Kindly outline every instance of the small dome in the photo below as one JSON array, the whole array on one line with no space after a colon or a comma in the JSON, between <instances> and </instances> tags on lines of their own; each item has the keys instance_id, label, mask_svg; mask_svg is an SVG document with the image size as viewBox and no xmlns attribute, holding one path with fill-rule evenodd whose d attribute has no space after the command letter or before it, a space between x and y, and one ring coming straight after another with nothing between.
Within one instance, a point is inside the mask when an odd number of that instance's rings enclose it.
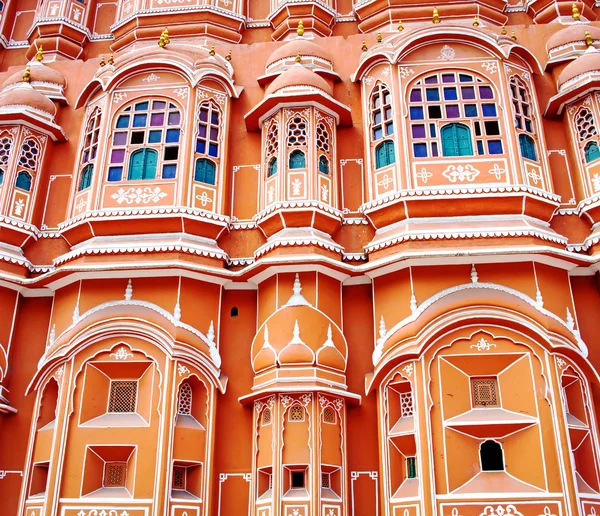
<instances>
[{"instance_id":1,"label":"small dome","mask_svg":"<svg viewBox=\"0 0 600 516\"><path fill-rule=\"evenodd\" d=\"M321 77L312 71L299 64L297 64L284 72L273 81L266 90L266 95L272 94L286 87L299 86L304 86L318 89L332 96L332 89L328 83Z\"/></svg>"},{"instance_id":2,"label":"small dome","mask_svg":"<svg viewBox=\"0 0 600 516\"><path fill-rule=\"evenodd\" d=\"M37 91L28 83L22 82L21 84L5 91L0 95L0 107L19 106L24 106L45 112L53 117L56 113L56 107L54 103L43 94Z\"/></svg>"},{"instance_id":3,"label":"small dome","mask_svg":"<svg viewBox=\"0 0 600 516\"><path fill-rule=\"evenodd\" d=\"M600 72L600 51L588 51L582 55L568 65L567 65L558 78L557 84L560 89L568 81L588 72Z\"/></svg>"},{"instance_id":4,"label":"small dome","mask_svg":"<svg viewBox=\"0 0 600 516\"><path fill-rule=\"evenodd\" d=\"M549 38L546 47L548 52L562 46L580 42L585 45L586 34L584 32L588 31L593 40L600 40L600 27L588 25L574 24L555 33Z\"/></svg>"},{"instance_id":5,"label":"small dome","mask_svg":"<svg viewBox=\"0 0 600 516\"><path fill-rule=\"evenodd\" d=\"M36 61L29 64L30 68L30 78L32 83L40 82L58 85L64 87L66 86L66 79L60 72L49 67L39 62ZM4 86L7 86L18 83L23 81L23 76L25 72L25 69L17 72L12 75L4 82Z\"/></svg>"},{"instance_id":6,"label":"small dome","mask_svg":"<svg viewBox=\"0 0 600 516\"><path fill-rule=\"evenodd\" d=\"M280 60L288 58L293 58L299 55L302 57L307 56L320 58L330 62L332 62L330 54L324 49L315 43L302 38L297 38L283 45L273 52L267 62L266 66L267 68L274 63Z\"/></svg>"}]
</instances>

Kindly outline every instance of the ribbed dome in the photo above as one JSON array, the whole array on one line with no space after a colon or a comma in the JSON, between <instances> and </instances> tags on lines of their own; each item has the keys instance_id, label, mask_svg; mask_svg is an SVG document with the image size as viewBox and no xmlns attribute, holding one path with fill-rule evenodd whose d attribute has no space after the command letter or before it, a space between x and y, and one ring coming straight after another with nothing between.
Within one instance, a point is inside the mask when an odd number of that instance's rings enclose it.
<instances>
[{"instance_id":1,"label":"ribbed dome","mask_svg":"<svg viewBox=\"0 0 600 516\"><path fill-rule=\"evenodd\" d=\"M548 40L546 48L548 52L556 48L566 45L579 42L585 45L586 34L585 36L586 29L593 40L600 40L600 27L594 27L596 26L575 24L561 30L552 35Z\"/></svg>"},{"instance_id":2,"label":"ribbed dome","mask_svg":"<svg viewBox=\"0 0 600 516\"><path fill-rule=\"evenodd\" d=\"M560 75L557 82L559 88L570 80L585 73L592 72L600 72L600 51L586 51L586 53L582 55L565 67L565 68Z\"/></svg>"},{"instance_id":3,"label":"ribbed dome","mask_svg":"<svg viewBox=\"0 0 600 516\"><path fill-rule=\"evenodd\" d=\"M22 82L21 84L8 90L3 92L0 96L0 107L17 106L25 106L46 112L53 117L56 113L56 107L52 101L43 94L37 91L28 83Z\"/></svg>"},{"instance_id":4,"label":"ribbed dome","mask_svg":"<svg viewBox=\"0 0 600 516\"><path fill-rule=\"evenodd\" d=\"M66 79L60 72L38 62L33 62L29 64L30 68L30 76L31 82L40 82L54 84L64 87L66 84ZM21 71L17 72L12 75L4 82L4 86L8 86L17 83L22 82L25 69Z\"/></svg>"},{"instance_id":5,"label":"ribbed dome","mask_svg":"<svg viewBox=\"0 0 600 516\"><path fill-rule=\"evenodd\" d=\"M315 43L314 43L303 38L297 38L275 50L268 60L266 65L267 67L276 62L283 59L295 57L298 55L302 56L308 56L321 58L330 62L332 61L330 54L324 49Z\"/></svg>"},{"instance_id":6,"label":"ribbed dome","mask_svg":"<svg viewBox=\"0 0 600 516\"><path fill-rule=\"evenodd\" d=\"M269 86L266 91L266 95L274 93L286 87L297 86L303 86L316 88L323 91L329 95L332 95L332 90L328 83L321 77L312 71L299 64L297 64L287 70L275 79Z\"/></svg>"}]
</instances>

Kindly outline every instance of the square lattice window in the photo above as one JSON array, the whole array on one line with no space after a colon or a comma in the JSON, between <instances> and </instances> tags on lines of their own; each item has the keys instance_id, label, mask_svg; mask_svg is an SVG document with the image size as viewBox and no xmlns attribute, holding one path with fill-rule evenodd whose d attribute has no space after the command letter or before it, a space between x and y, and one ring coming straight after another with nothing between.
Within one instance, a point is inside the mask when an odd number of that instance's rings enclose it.
<instances>
[{"instance_id":1,"label":"square lattice window","mask_svg":"<svg viewBox=\"0 0 600 516\"><path fill-rule=\"evenodd\" d=\"M136 381L112 381L110 388L110 395L108 412L115 413L132 413L136 411L137 383Z\"/></svg>"},{"instance_id":2,"label":"square lattice window","mask_svg":"<svg viewBox=\"0 0 600 516\"><path fill-rule=\"evenodd\" d=\"M186 490L186 468L178 466L174 466L173 471L172 489Z\"/></svg>"},{"instance_id":3,"label":"square lattice window","mask_svg":"<svg viewBox=\"0 0 600 516\"><path fill-rule=\"evenodd\" d=\"M413 400L412 392L406 392L404 393L400 393L401 417L409 417L414 415Z\"/></svg>"},{"instance_id":4,"label":"square lattice window","mask_svg":"<svg viewBox=\"0 0 600 516\"><path fill-rule=\"evenodd\" d=\"M479 378L471 380L473 406L476 408L495 407L499 407L498 396L498 387L496 378Z\"/></svg>"},{"instance_id":5,"label":"square lattice window","mask_svg":"<svg viewBox=\"0 0 600 516\"><path fill-rule=\"evenodd\" d=\"M125 485L126 473L127 467L126 463L106 463L104 471L104 487L124 487Z\"/></svg>"},{"instance_id":6,"label":"square lattice window","mask_svg":"<svg viewBox=\"0 0 600 516\"><path fill-rule=\"evenodd\" d=\"M304 421L304 411L302 407L298 405L294 405L296 406L291 407L289 413L289 418L288 416L289 421L293 421L297 422L300 421Z\"/></svg>"}]
</instances>

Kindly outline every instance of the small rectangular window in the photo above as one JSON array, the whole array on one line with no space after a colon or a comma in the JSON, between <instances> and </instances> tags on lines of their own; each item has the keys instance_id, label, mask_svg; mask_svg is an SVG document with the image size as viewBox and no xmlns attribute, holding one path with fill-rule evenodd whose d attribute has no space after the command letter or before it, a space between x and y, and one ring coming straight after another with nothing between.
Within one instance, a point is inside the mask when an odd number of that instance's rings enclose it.
<instances>
[{"instance_id":1,"label":"small rectangular window","mask_svg":"<svg viewBox=\"0 0 600 516\"><path fill-rule=\"evenodd\" d=\"M304 488L305 486L305 472L304 470L302 471L291 471L291 478L290 480L291 488Z\"/></svg>"},{"instance_id":2,"label":"small rectangular window","mask_svg":"<svg viewBox=\"0 0 600 516\"><path fill-rule=\"evenodd\" d=\"M138 115L134 115L133 123L133 127L145 127L147 122L147 115L145 114L136 114Z\"/></svg>"},{"instance_id":3,"label":"small rectangular window","mask_svg":"<svg viewBox=\"0 0 600 516\"><path fill-rule=\"evenodd\" d=\"M456 80L455 75L452 73L448 74L442 74L442 82L445 83L454 83Z\"/></svg>"},{"instance_id":4,"label":"small rectangular window","mask_svg":"<svg viewBox=\"0 0 600 516\"><path fill-rule=\"evenodd\" d=\"M143 144L144 142L145 132L143 131L133 131L131 134L130 143L133 144Z\"/></svg>"},{"instance_id":5,"label":"small rectangular window","mask_svg":"<svg viewBox=\"0 0 600 516\"><path fill-rule=\"evenodd\" d=\"M434 76L427 77L425 80L425 84L436 84L438 83L437 76L434 75Z\"/></svg>"},{"instance_id":6,"label":"small rectangular window","mask_svg":"<svg viewBox=\"0 0 600 516\"><path fill-rule=\"evenodd\" d=\"M413 479L417 478L416 463L416 457L407 457L406 460L406 477L409 479Z\"/></svg>"},{"instance_id":7,"label":"small rectangular window","mask_svg":"<svg viewBox=\"0 0 600 516\"><path fill-rule=\"evenodd\" d=\"M462 99L465 100L474 100L475 98L475 91L473 86L463 86L461 87L461 91Z\"/></svg>"},{"instance_id":8,"label":"small rectangular window","mask_svg":"<svg viewBox=\"0 0 600 516\"><path fill-rule=\"evenodd\" d=\"M460 117L459 106L457 105L447 105L446 108L446 117L449 118L458 118Z\"/></svg>"},{"instance_id":9,"label":"small rectangular window","mask_svg":"<svg viewBox=\"0 0 600 516\"><path fill-rule=\"evenodd\" d=\"M164 160L169 161L178 159L179 150L179 146L175 146L171 147L165 147L164 152Z\"/></svg>"},{"instance_id":10,"label":"small rectangular window","mask_svg":"<svg viewBox=\"0 0 600 516\"><path fill-rule=\"evenodd\" d=\"M129 115L120 115L117 121L117 128L128 128L129 126L129 122L130 118Z\"/></svg>"},{"instance_id":11,"label":"small rectangular window","mask_svg":"<svg viewBox=\"0 0 600 516\"><path fill-rule=\"evenodd\" d=\"M148 110L149 105L148 102L142 102L136 104L134 110L137 111L144 111Z\"/></svg>"},{"instance_id":12,"label":"small rectangular window","mask_svg":"<svg viewBox=\"0 0 600 516\"><path fill-rule=\"evenodd\" d=\"M484 155L484 148L483 143L480 139L479 141L478 139L477 144L478 155Z\"/></svg>"},{"instance_id":13,"label":"small rectangular window","mask_svg":"<svg viewBox=\"0 0 600 516\"><path fill-rule=\"evenodd\" d=\"M116 381L112 380L110 386L110 394L108 412L111 413L134 413L136 408L137 388L137 381Z\"/></svg>"},{"instance_id":14,"label":"small rectangular window","mask_svg":"<svg viewBox=\"0 0 600 516\"><path fill-rule=\"evenodd\" d=\"M125 487L125 484L127 467L126 463L114 462L105 463L104 476L103 487Z\"/></svg>"},{"instance_id":15,"label":"small rectangular window","mask_svg":"<svg viewBox=\"0 0 600 516\"><path fill-rule=\"evenodd\" d=\"M117 181L121 181L123 169L122 167L110 167L108 171L108 181L112 182Z\"/></svg>"},{"instance_id":16,"label":"small rectangular window","mask_svg":"<svg viewBox=\"0 0 600 516\"><path fill-rule=\"evenodd\" d=\"M469 75L463 74L459 74L459 81L462 82L473 82L473 77Z\"/></svg>"},{"instance_id":17,"label":"small rectangular window","mask_svg":"<svg viewBox=\"0 0 600 516\"><path fill-rule=\"evenodd\" d=\"M329 489L331 484L330 483L330 474L328 473L322 473L321 476L321 487L324 488Z\"/></svg>"},{"instance_id":18,"label":"small rectangular window","mask_svg":"<svg viewBox=\"0 0 600 516\"><path fill-rule=\"evenodd\" d=\"M166 102L162 101L153 101L152 108L154 110L161 110L165 109L166 105Z\"/></svg>"},{"instance_id":19,"label":"small rectangular window","mask_svg":"<svg viewBox=\"0 0 600 516\"><path fill-rule=\"evenodd\" d=\"M499 123L496 121L486 121L485 123L484 121L485 132L487 136L496 136L500 134L500 130Z\"/></svg>"},{"instance_id":20,"label":"small rectangular window","mask_svg":"<svg viewBox=\"0 0 600 516\"><path fill-rule=\"evenodd\" d=\"M441 106L437 105L433 105L435 106L428 106L428 114L430 119L438 119L442 118L442 115Z\"/></svg>"},{"instance_id":21,"label":"small rectangular window","mask_svg":"<svg viewBox=\"0 0 600 516\"><path fill-rule=\"evenodd\" d=\"M394 126L393 122L389 122L385 124L386 131L386 135L389 136L393 134L394 134Z\"/></svg>"},{"instance_id":22,"label":"small rectangular window","mask_svg":"<svg viewBox=\"0 0 600 516\"><path fill-rule=\"evenodd\" d=\"M186 475L187 471L185 467L175 466L174 465L173 470L172 489L185 490L186 488Z\"/></svg>"},{"instance_id":23,"label":"small rectangular window","mask_svg":"<svg viewBox=\"0 0 600 516\"><path fill-rule=\"evenodd\" d=\"M417 143L413 144L414 157L418 157L422 158L428 156L427 147L428 146L424 143Z\"/></svg>"},{"instance_id":24,"label":"small rectangular window","mask_svg":"<svg viewBox=\"0 0 600 516\"><path fill-rule=\"evenodd\" d=\"M497 407L499 406L498 397L498 387L496 378L472 378L471 383L473 407L478 408Z\"/></svg>"},{"instance_id":25,"label":"small rectangular window","mask_svg":"<svg viewBox=\"0 0 600 516\"><path fill-rule=\"evenodd\" d=\"M503 154L503 149L501 140L492 140L488 141L488 150L489 154L494 155Z\"/></svg>"},{"instance_id":26,"label":"small rectangular window","mask_svg":"<svg viewBox=\"0 0 600 516\"><path fill-rule=\"evenodd\" d=\"M412 137L416 139L421 138L426 138L425 125L421 124L415 124L413 125L412 126Z\"/></svg>"}]
</instances>

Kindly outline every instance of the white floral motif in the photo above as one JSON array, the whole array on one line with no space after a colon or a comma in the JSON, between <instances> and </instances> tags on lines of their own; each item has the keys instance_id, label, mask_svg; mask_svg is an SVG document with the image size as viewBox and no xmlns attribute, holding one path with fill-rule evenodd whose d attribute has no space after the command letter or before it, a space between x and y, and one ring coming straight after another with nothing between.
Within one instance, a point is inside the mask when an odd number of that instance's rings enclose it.
<instances>
[{"instance_id":1,"label":"white floral motif","mask_svg":"<svg viewBox=\"0 0 600 516\"><path fill-rule=\"evenodd\" d=\"M116 353L112 353L109 355L116 358L114 359L121 360L126 360L130 357L133 357L133 354L128 352L126 347L122 347L118 349Z\"/></svg>"},{"instance_id":2,"label":"white floral motif","mask_svg":"<svg viewBox=\"0 0 600 516\"><path fill-rule=\"evenodd\" d=\"M172 91L177 95L178 98L183 99L187 98L188 92L188 88L178 88Z\"/></svg>"},{"instance_id":3,"label":"white floral motif","mask_svg":"<svg viewBox=\"0 0 600 516\"><path fill-rule=\"evenodd\" d=\"M411 363L409 364L407 364L403 369L404 373L409 377L412 376L413 372L413 364Z\"/></svg>"},{"instance_id":4,"label":"white floral motif","mask_svg":"<svg viewBox=\"0 0 600 516\"><path fill-rule=\"evenodd\" d=\"M302 186L302 182L297 178L292 182L292 195L296 196L300 195Z\"/></svg>"},{"instance_id":5,"label":"white floral motif","mask_svg":"<svg viewBox=\"0 0 600 516\"><path fill-rule=\"evenodd\" d=\"M494 175L496 178L496 180L500 180L506 173L506 169L499 167L500 166L496 163L495 163L492 169L489 170L488 173Z\"/></svg>"},{"instance_id":6,"label":"white floral motif","mask_svg":"<svg viewBox=\"0 0 600 516\"><path fill-rule=\"evenodd\" d=\"M600 176L597 172L592 178L593 188L594 186L594 191L599 191L600 189Z\"/></svg>"},{"instance_id":7,"label":"white floral motif","mask_svg":"<svg viewBox=\"0 0 600 516\"><path fill-rule=\"evenodd\" d=\"M590 514L586 516L596 516L596 512L595 507L592 507L591 510Z\"/></svg>"},{"instance_id":8,"label":"white floral motif","mask_svg":"<svg viewBox=\"0 0 600 516\"><path fill-rule=\"evenodd\" d=\"M280 399L283 406L285 408L293 401L291 397L287 395L283 395Z\"/></svg>"},{"instance_id":9,"label":"white floral motif","mask_svg":"<svg viewBox=\"0 0 600 516\"><path fill-rule=\"evenodd\" d=\"M64 372L64 365L61 365L57 370L55 374L55 376L59 381L62 377Z\"/></svg>"},{"instance_id":10,"label":"white floral motif","mask_svg":"<svg viewBox=\"0 0 600 516\"><path fill-rule=\"evenodd\" d=\"M496 347L496 344L488 342L485 338L482 337L477 343L470 346L470 348L474 348L478 351L489 351L492 347Z\"/></svg>"},{"instance_id":11,"label":"white floral motif","mask_svg":"<svg viewBox=\"0 0 600 516\"><path fill-rule=\"evenodd\" d=\"M126 92L118 92L114 94L113 99L113 103L117 104L122 100L128 97Z\"/></svg>"},{"instance_id":12,"label":"white floral motif","mask_svg":"<svg viewBox=\"0 0 600 516\"><path fill-rule=\"evenodd\" d=\"M555 516L557 515L553 514L548 506L546 506L545 505L543 514L539 515L540 516Z\"/></svg>"},{"instance_id":13,"label":"white floral motif","mask_svg":"<svg viewBox=\"0 0 600 516\"><path fill-rule=\"evenodd\" d=\"M206 207L207 205L208 204L213 202L213 201L208 195L206 191L203 191L201 195L197 195L195 198L201 202L202 207Z\"/></svg>"},{"instance_id":14,"label":"white floral motif","mask_svg":"<svg viewBox=\"0 0 600 516\"><path fill-rule=\"evenodd\" d=\"M369 86L373 83L374 79L375 78L371 76L367 76L364 80L365 84L368 86Z\"/></svg>"},{"instance_id":15,"label":"white floral motif","mask_svg":"<svg viewBox=\"0 0 600 516\"><path fill-rule=\"evenodd\" d=\"M323 201L328 201L329 188L325 185L322 185L321 188L321 196Z\"/></svg>"},{"instance_id":16,"label":"white floral motif","mask_svg":"<svg viewBox=\"0 0 600 516\"><path fill-rule=\"evenodd\" d=\"M122 204L124 202L127 204L141 204L139 203L147 204L151 202L156 203L168 195L160 189L158 186L153 189L150 187L130 187L129 189L119 188L116 193L112 194L111 198L116 200L117 204Z\"/></svg>"},{"instance_id":17,"label":"white floral motif","mask_svg":"<svg viewBox=\"0 0 600 516\"><path fill-rule=\"evenodd\" d=\"M541 181L542 177L541 174L537 173L534 169L530 169L527 173L527 176L532 179L533 182L537 187L538 181Z\"/></svg>"},{"instance_id":18,"label":"white floral motif","mask_svg":"<svg viewBox=\"0 0 600 516\"><path fill-rule=\"evenodd\" d=\"M393 179L386 174L385 174L382 179L382 180L377 183L378 186L383 186L383 187L386 191L393 182Z\"/></svg>"},{"instance_id":19,"label":"white floral motif","mask_svg":"<svg viewBox=\"0 0 600 516\"><path fill-rule=\"evenodd\" d=\"M495 74L497 71L497 62L495 61L489 61L482 63L482 68L485 68L486 71L491 74Z\"/></svg>"},{"instance_id":20,"label":"white floral motif","mask_svg":"<svg viewBox=\"0 0 600 516\"><path fill-rule=\"evenodd\" d=\"M272 203L274 200L274 187L271 185L268 190L267 193L267 199L268 203Z\"/></svg>"},{"instance_id":21,"label":"white floral motif","mask_svg":"<svg viewBox=\"0 0 600 516\"><path fill-rule=\"evenodd\" d=\"M466 181L470 182L474 181L476 177L480 174L479 170L475 169L472 165L465 165L467 166L460 165L456 166L451 164L442 174L443 176L447 178L450 182L455 183L458 181L462 182Z\"/></svg>"},{"instance_id":22,"label":"white floral motif","mask_svg":"<svg viewBox=\"0 0 600 516\"><path fill-rule=\"evenodd\" d=\"M419 178L423 184L427 183L429 178L433 176L433 173L430 172L426 170L427 169L423 167L421 171L416 173L415 176L418 180Z\"/></svg>"},{"instance_id":23,"label":"white floral motif","mask_svg":"<svg viewBox=\"0 0 600 516\"><path fill-rule=\"evenodd\" d=\"M182 375L190 373L190 371L186 366L182 364L178 364L178 372L179 376L184 376Z\"/></svg>"},{"instance_id":24,"label":"white floral motif","mask_svg":"<svg viewBox=\"0 0 600 516\"><path fill-rule=\"evenodd\" d=\"M82 211L85 207L87 205L87 201L86 201L82 198L80 198L78 202L75 206L75 208L78 213Z\"/></svg>"},{"instance_id":25,"label":"white floral motif","mask_svg":"<svg viewBox=\"0 0 600 516\"><path fill-rule=\"evenodd\" d=\"M17 199L19 200L15 201L14 210L15 215L19 216L23 215L23 213L25 205L24 201L21 199Z\"/></svg>"},{"instance_id":26,"label":"white floral motif","mask_svg":"<svg viewBox=\"0 0 600 516\"><path fill-rule=\"evenodd\" d=\"M157 75L153 73L150 74L150 75L142 80L142 82L147 82L149 83L154 82L160 80L160 77Z\"/></svg>"},{"instance_id":27,"label":"white floral motif","mask_svg":"<svg viewBox=\"0 0 600 516\"><path fill-rule=\"evenodd\" d=\"M95 509L90 509L87 513L82 509L77 514L77 516L129 516L129 514L125 509L120 513L114 509L104 510L104 509L99 512Z\"/></svg>"},{"instance_id":28,"label":"white floral motif","mask_svg":"<svg viewBox=\"0 0 600 516\"><path fill-rule=\"evenodd\" d=\"M456 54L455 50L451 47L448 45L444 45L438 58L439 59L447 60L451 60L455 58Z\"/></svg>"},{"instance_id":29,"label":"white floral motif","mask_svg":"<svg viewBox=\"0 0 600 516\"><path fill-rule=\"evenodd\" d=\"M495 510L493 506L487 506L484 510L479 516L523 516L521 512L518 511L514 505L507 505L506 508L499 505Z\"/></svg>"},{"instance_id":30,"label":"white floral motif","mask_svg":"<svg viewBox=\"0 0 600 516\"><path fill-rule=\"evenodd\" d=\"M414 70L412 68L406 67L400 67L399 69L399 73L400 77L404 79L414 74Z\"/></svg>"},{"instance_id":31,"label":"white floral motif","mask_svg":"<svg viewBox=\"0 0 600 516\"><path fill-rule=\"evenodd\" d=\"M556 359L557 364L560 368L564 368L566 365L566 361L561 358L560 357Z\"/></svg>"},{"instance_id":32,"label":"white floral motif","mask_svg":"<svg viewBox=\"0 0 600 516\"><path fill-rule=\"evenodd\" d=\"M390 73L391 68L388 66L382 70L380 75L383 77L387 77Z\"/></svg>"},{"instance_id":33,"label":"white floral motif","mask_svg":"<svg viewBox=\"0 0 600 516\"><path fill-rule=\"evenodd\" d=\"M312 401L312 395L310 394L302 394L304 395L300 396L300 400L301 400L305 407Z\"/></svg>"}]
</instances>

